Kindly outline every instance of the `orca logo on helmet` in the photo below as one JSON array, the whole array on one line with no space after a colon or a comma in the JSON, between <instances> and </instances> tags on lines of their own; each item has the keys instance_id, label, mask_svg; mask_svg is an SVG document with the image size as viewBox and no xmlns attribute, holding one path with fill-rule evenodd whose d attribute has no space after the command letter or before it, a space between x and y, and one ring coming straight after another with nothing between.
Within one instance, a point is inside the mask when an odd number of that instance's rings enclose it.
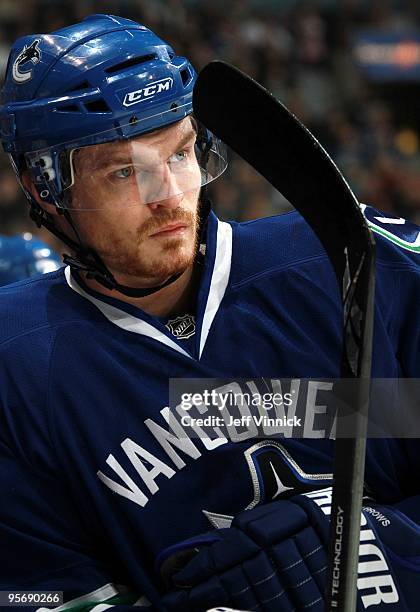
<instances>
[{"instance_id":1,"label":"orca logo on helmet","mask_svg":"<svg viewBox=\"0 0 420 612\"><path fill-rule=\"evenodd\" d=\"M41 52L39 48L40 39L35 39L29 46L25 46L19 54L13 64L12 71L13 79L16 83L21 84L26 82L32 78L33 67L22 71L19 69L29 62L31 62L34 66L40 62L41 58Z\"/></svg>"},{"instance_id":2,"label":"orca logo on helmet","mask_svg":"<svg viewBox=\"0 0 420 612\"><path fill-rule=\"evenodd\" d=\"M164 91L168 91L172 88L173 84L173 80L170 76L165 78L151 83L140 89L126 94L123 101L123 105L127 107L136 104L145 100L150 99L156 95Z\"/></svg>"}]
</instances>

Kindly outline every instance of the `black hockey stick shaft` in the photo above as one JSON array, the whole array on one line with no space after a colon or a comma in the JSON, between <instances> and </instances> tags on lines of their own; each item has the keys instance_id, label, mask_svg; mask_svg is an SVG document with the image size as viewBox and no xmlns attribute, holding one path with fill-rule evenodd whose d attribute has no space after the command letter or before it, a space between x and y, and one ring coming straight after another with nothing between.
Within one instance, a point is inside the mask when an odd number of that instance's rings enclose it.
<instances>
[{"instance_id":1,"label":"black hockey stick shaft","mask_svg":"<svg viewBox=\"0 0 420 612\"><path fill-rule=\"evenodd\" d=\"M352 412L346 417L347 436L350 430L352 437L342 440L341 419L337 420L337 439L335 444L334 475L329 572L327 586L327 609L343 612L354 612L356 605L356 589L368 406L368 381L370 376L373 321L374 283L374 241L355 196L333 161L315 138L291 112L255 81L229 64L217 61L207 65L200 73L194 91L193 107L196 117L268 180L304 217L324 247L335 272L343 302L343 355L340 376L367 383L358 385L353 399Z\"/></svg>"}]
</instances>

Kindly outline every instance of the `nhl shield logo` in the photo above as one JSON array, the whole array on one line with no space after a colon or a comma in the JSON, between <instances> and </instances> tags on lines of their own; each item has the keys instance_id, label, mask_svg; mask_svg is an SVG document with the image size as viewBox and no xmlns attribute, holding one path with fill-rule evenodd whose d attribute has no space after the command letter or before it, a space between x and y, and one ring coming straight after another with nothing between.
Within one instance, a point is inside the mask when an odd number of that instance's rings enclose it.
<instances>
[{"instance_id":1,"label":"nhl shield logo","mask_svg":"<svg viewBox=\"0 0 420 612\"><path fill-rule=\"evenodd\" d=\"M27 82L32 78L33 67L41 61L41 52L39 48L40 39L36 39L29 45L24 47L15 60L13 64L12 71L13 80L17 83L20 84Z\"/></svg>"},{"instance_id":2,"label":"nhl shield logo","mask_svg":"<svg viewBox=\"0 0 420 612\"><path fill-rule=\"evenodd\" d=\"M186 314L169 320L166 324L167 329L178 339L187 339L194 335L195 331L195 319L192 315Z\"/></svg>"}]
</instances>

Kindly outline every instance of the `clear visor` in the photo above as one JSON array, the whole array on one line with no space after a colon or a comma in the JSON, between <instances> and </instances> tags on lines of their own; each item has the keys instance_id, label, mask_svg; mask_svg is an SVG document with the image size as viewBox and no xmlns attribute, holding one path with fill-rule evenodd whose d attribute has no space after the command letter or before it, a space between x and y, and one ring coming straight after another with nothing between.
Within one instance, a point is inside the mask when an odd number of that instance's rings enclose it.
<instances>
[{"instance_id":1,"label":"clear visor","mask_svg":"<svg viewBox=\"0 0 420 612\"><path fill-rule=\"evenodd\" d=\"M64 151L54 157L54 149L31 153L30 167L38 169L37 181L40 190L61 192L60 205L74 210L95 210L107 208L119 208L158 203L171 200L181 202L185 194L196 192L222 174L227 166L226 148L224 144L200 125L190 116L159 130L136 136L107 141L107 133L97 134L98 144L86 144L80 139L72 143L66 143ZM90 136L89 143L95 142L94 137ZM126 133L130 133L130 126L126 126ZM60 179L59 188L57 181L57 172Z\"/></svg>"}]
</instances>

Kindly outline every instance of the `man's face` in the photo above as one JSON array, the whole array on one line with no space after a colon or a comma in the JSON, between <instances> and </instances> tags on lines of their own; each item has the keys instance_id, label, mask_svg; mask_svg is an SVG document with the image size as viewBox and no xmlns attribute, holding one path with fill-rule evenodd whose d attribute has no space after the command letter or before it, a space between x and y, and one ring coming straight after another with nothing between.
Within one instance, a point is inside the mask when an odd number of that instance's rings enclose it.
<instances>
[{"instance_id":1,"label":"man's face","mask_svg":"<svg viewBox=\"0 0 420 612\"><path fill-rule=\"evenodd\" d=\"M189 117L169 127L128 141L114 142L81 148L75 152L73 160L75 178L71 193L72 216L85 243L96 250L120 283L145 287L160 284L172 275L185 271L193 262L196 250L198 229L198 201L201 179L199 166L194 151L196 135Z\"/></svg>"}]
</instances>

